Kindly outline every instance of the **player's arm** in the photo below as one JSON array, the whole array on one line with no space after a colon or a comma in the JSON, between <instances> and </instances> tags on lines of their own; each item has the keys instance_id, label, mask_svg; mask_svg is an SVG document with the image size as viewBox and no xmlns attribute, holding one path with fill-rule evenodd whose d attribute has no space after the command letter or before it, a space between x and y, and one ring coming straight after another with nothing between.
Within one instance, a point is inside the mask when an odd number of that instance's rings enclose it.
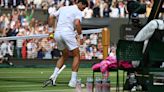
<instances>
[{"instance_id":1,"label":"player's arm","mask_svg":"<svg viewBox=\"0 0 164 92\"><path fill-rule=\"evenodd\" d=\"M75 27L77 31L78 35L81 35L82 31L80 30L82 30L81 23L80 19L75 19Z\"/></svg>"},{"instance_id":2,"label":"player's arm","mask_svg":"<svg viewBox=\"0 0 164 92\"><path fill-rule=\"evenodd\" d=\"M80 19L76 19L75 21L75 25L78 36L77 34L76 38L77 36L77 40L80 46L83 42L82 38L83 40L82 31L81 23Z\"/></svg>"},{"instance_id":3,"label":"player's arm","mask_svg":"<svg viewBox=\"0 0 164 92\"><path fill-rule=\"evenodd\" d=\"M53 27L55 29L57 24L57 20L60 12L60 7L59 10L58 10L55 12L51 12L49 17L48 22L49 27ZM55 30L53 32L49 34L49 37L52 38L54 37L54 34L53 34ZM54 20L55 17L55 22Z\"/></svg>"},{"instance_id":4,"label":"player's arm","mask_svg":"<svg viewBox=\"0 0 164 92\"><path fill-rule=\"evenodd\" d=\"M53 16L58 17L62 8L60 8L55 12L49 12L50 16Z\"/></svg>"},{"instance_id":5,"label":"player's arm","mask_svg":"<svg viewBox=\"0 0 164 92\"><path fill-rule=\"evenodd\" d=\"M60 11L60 7L56 12L53 12L49 10L48 13L49 11L49 15L48 24L49 26L55 28L53 27L57 24L55 24L56 20L55 22L54 19L55 17L55 21L59 15Z\"/></svg>"}]
</instances>

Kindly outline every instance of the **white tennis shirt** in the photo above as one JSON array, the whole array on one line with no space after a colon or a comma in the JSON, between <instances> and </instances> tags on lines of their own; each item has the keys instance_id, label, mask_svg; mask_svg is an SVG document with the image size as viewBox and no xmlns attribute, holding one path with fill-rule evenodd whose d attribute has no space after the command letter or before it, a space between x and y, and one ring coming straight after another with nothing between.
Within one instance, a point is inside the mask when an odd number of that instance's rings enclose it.
<instances>
[{"instance_id":1,"label":"white tennis shirt","mask_svg":"<svg viewBox=\"0 0 164 92\"><path fill-rule=\"evenodd\" d=\"M68 32L66 31L70 32L74 32L74 23L75 19L80 19L78 20L82 21L82 12L78 9L77 5L71 5L73 6L68 6L62 7L57 11L54 13L52 14L58 18L57 26L56 27L56 31L63 31L61 32L65 31Z\"/></svg>"}]
</instances>

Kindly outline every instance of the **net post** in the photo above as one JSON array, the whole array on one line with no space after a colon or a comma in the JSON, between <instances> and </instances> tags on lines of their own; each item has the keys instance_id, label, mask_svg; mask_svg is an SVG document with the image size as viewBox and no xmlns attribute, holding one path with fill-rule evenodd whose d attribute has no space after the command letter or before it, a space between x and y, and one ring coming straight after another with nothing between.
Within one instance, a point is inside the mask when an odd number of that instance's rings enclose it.
<instances>
[{"instance_id":1,"label":"net post","mask_svg":"<svg viewBox=\"0 0 164 92\"><path fill-rule=\"evenodd\" d=\"M110 42L110 30L106 27L102 29L102 38L103 52L103 59L105 59L108 55L108 49Z\"/></svg>"}]
</instances>

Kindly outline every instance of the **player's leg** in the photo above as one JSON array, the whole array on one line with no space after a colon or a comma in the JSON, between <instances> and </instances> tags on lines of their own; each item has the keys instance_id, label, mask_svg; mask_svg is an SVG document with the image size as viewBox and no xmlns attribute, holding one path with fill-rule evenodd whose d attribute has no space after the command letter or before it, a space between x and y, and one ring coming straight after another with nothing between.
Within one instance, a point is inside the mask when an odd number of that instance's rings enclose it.
<instances>
[{"instance_id":1,"label":"player's leg","mask_svg":"<svg viewBox=\"0 0 164 92\"><path fill-rule=\"evenodd\" d=\"M56 66L53 73L50 78L51 79L53 80L53 85L55 85L56 80L59 74L58 73L58 72L64 64L64 62L68 57L68 49L64 49L62 52L62 55L57 62Z\"/></svg>"},{"instance_id":2,"label":"player's leg","mask_svg":"<svg viewBox=\"0 0 164 92\"><path fill-rule=\"evenodd\" d=\"M53 86L54 84L55 86L55 82L58 75L58 72L63 65L64 63L64 61L67 57L68 50L66 48L64 42L63 44L63 40L61 36L61 32L60 31L56 31L54 35L54 37L57 43L59 51L60 50L62 50L62 54L60 58L58 60L56 64L56 68L55 66L54 71L53 73L50 77L48 81L51 81ZM45 86L44 87L48 84L50 84L46 81L48 83L44 83Z\"/></svg>"},{"instance_id":3,"label":"player's leg","mask_svg":"<svg viewBox=\"0 0 164 92\"><path fill-rule=\"evenodd\" d=\"M80 59L79 48L74 48L76 49L72 50L73 54L74 59L73 57L72 70L72 72L71 79L68 85L68 86L73 87L75 87L77 79L77 74L79 67L80 63Z\"/></svg>"},{"instance_id":4,"label":"player's leg","mask_svg":"<svg viewBox=\"0 0 164 92\"><path fill-rule=\"evenodd\" d=\"M78 42L76 38L76 34L74 34L67 32L69 33L64 33L62 36L63 40L64 38L64 43L65 43L68 49L68 50L72 51L73 55L72 71L71 79L68 85L68 86L73 87L75 87L77 79L77 74L80 63L80 52L79 54L80 50L79 52L79 46Z\"/></svg>"}]
</instances>

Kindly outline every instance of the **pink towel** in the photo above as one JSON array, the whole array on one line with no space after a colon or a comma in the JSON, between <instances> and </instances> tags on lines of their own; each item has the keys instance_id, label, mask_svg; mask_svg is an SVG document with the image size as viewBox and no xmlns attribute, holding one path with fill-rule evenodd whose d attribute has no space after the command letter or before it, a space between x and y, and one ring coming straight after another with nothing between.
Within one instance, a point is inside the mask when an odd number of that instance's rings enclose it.
<instances>
[{"instance_id":1,"label":"pink towel","mask_svg":"<svg viewBox=\"0 0 164 92\"><path fill-rule=\"evenodd\" d=\"M117 61L115 56L109 56L104 60L103 60L99 63L95 64L92 66L92 70L100 70L103 74L105 71L109 71L109 69L113 69L117 68ZM119 67L126 69L133 68L132 64L130 63L128 62L130 61L120 61L119 63Z\"/></svg>"},{"instance_id":2,"label":"pink towel","mask_svg":"<svg viewBox=\"0 0 164 92\"><path fill-rule=\"evenodd\" d=\"M110 65L114 63L116 63L116 57L114 56L109 56L104 60L103 60L99 63L96 64L92 66L92 70L99 70L99 68L101 72L104 73L106 71L108 71Z\"/></svg>"}]
</instances>

